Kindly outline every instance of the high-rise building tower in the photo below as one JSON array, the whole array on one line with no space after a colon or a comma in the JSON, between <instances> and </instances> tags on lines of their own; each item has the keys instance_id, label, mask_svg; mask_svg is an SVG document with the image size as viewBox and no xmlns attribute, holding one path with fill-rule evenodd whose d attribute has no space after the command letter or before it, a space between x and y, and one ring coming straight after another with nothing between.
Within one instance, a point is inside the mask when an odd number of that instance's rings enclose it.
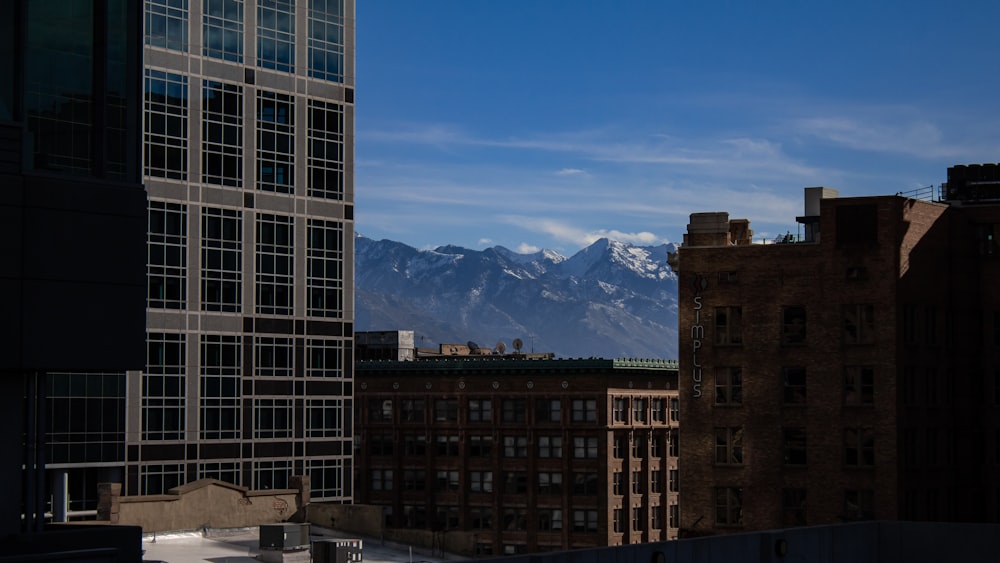
<instances>
[{"instance_id":1,"label":"high-rise building tower","mask_svg":"<svg viewBox=\"0 0 1000 563\"><path fill-rule=\"evenodd\" d=\"M255 489L285 488L290 475L310 475L313 500L350 501L353 301L354 0L145 0L144 127L143 176L149 193L148 236L147 364L140 380L129 385L124 494L155 494L199 478L215 478Z\"/></svg>"}]
</instances>

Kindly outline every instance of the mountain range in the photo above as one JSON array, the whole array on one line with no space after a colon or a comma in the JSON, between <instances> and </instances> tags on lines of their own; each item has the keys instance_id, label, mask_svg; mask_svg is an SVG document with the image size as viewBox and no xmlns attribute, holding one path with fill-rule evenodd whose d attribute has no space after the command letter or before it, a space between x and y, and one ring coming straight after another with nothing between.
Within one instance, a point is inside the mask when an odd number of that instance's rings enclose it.
<instances>
[{"instance_id":1,"label":"mountain range","mask_svg":"<svg viewBox=\"0 0 1000 563\"><path fill-rule=\"evenodd\" d=\"M423 251L392 240L375 240L359 235L355 238L355 330L414 330L416 347L435 348L441 343L473 343L493 349L502 341L509 353L516 338L523 342L522 352L551 352L562 358L626 358L677 359L677 279L667 264L667 255L676 245L640 246L602 238L568 258L549 250L524 255L499 246L477 251L450 245Z\"/></svg>"}]
</instances>

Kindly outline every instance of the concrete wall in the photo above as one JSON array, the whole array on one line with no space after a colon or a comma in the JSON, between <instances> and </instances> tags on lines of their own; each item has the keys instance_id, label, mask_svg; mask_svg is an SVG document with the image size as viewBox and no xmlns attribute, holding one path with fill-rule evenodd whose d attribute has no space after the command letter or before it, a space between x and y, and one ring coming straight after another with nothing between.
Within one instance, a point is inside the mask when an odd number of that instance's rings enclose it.
<instances>
[{"instance_id":1,"label":"concrete wall","mask_svg":"<svg viewBox=\"0 0 1000 563\"><path fill-rule=\"evenodd\" d=\"M397 544L472 556L475 548L475 533L462 531L434 532L427 530L392 528L384 528L384 507L380 505L355 505L312 503L305 508L305 517L308 522L320 526L334 528L338 531L352 533Z\"/></svg>"},{"instance_id":2,"label":"concrete wall","mask_svg":"<svg viewBox=\"0 0 1000 563\"><path fill-rule=\"evenodd\" d=\"M305 511L299 512L308 502L298 489L255 491L213 479L203 479L170 490L168 494L158 495L122 497L116 493L121 490L118 484L102 484L98 510L99 519L115 524L141 526L144 533L205 528L243 528L290 521L299 521Z\"/></svg>"}]
</instances>

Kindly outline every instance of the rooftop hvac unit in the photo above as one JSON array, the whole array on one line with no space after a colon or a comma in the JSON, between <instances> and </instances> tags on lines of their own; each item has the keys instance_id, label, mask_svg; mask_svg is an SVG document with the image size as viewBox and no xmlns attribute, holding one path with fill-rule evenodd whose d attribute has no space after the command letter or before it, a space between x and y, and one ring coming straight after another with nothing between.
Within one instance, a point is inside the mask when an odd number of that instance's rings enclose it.
<instances>
[{"instance_id":1,"label":"rooftop hvac unit","mask_svg":"<svg viewBox=\"0 0 1000 563\"><path fill-rule=\"evenodd\" d=\"M282 551L306 549L310 546L310 524L281 523L264 525L259 526L259 549L264 550Z\"/></svg>"}]
</instances>

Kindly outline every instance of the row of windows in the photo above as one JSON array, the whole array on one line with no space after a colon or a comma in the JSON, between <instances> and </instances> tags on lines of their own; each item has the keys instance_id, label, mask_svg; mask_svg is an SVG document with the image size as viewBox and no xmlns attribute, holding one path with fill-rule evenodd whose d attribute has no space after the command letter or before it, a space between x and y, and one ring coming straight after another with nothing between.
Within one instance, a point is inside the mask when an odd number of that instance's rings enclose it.
<instances>
[{"instance_id":1,"label":"row of windows","mask_svg":"<svg viewBox=\"0 0 1000 563\"><path fill-rule=\"evenodd\" d=\"M630 490L632 494L640 495L645 494L647 481L643 471L631 471ZM659 470L654 470L649 472L648 487L649 492L655 494L659 494L664 492L663 472ZM625 481L625 473L616 470L612 475L613 495L624 495L627 489ZM670 492L679 492L678 469L667 469L668 483L668 488Z\"/></svg>"},{"instance_id":2,"label":"row of windows","mask_svg":"<svg viewBox=\"0 0 1000 563\"><path fill-rule=\"evenodd\" d=\"M201 309L205 311L240 312L243 305L243 228L242 211L206 208L201 212ZM188 255L188 213L186 204L150 201L148 221L148 258L147 262L148 304L150 308L181 309L187 307ZM255 221L255 276L254 311L259 314L288 315L293 314L294 276L294 240L295 218L286 216L257 213ZM308 219L307 224L306 315L322 317L342 317L344 304L344 228L342 222Z\"/></svg>"},{"instance_id":3,"label":"row of windows","mask_svg":"<svg viewBox=\"0 0 1000 563\"><path fill-rule=\"evenodd\" d=\"M405 399L401 400L385 399L370 399L368 406L368 421L373 422L393 422L398 414L399 422L427 423L428 404L434 408L431 412L433 422L455 422L459 420L459 399L437 399L432 402L421 399ZM569 407L567 412L572 422L597 422L597 401L593 399L578 399L565 402L559 399L542 398L534 401L534 416L532 420L536 423L561 423L565 407ZM495 400L484 398L471 398L464 402L464 420L470 423L495 423L494 406ZM531 401L527 399L504 399L499 401L498 421L523 423L529 421L529 405Z\"/></svg>"},{"instance_id":4,"label":"row of windows","mask_svg":"<svg viewBox=\"0 0 1000 563\"><path fill-rule=\"evenodd\" d=\"M528 531L527 508L504 508L499 521L492 507L470 507L466 513L467 527L473 530L493 530L498 524L500 530L515 531ZM565 525L575 532L596 532L598 523L598 514L596 510L578 510L566 511L566 515L572 518L571 522L564 522L564 510L556 508L538 508L536 512L537 518L537 530L542 532L563 530ZM404 505L400 523L393 518L391 507L384 507L387 525L418 529L431 527L432 523L428 517L426 505ZM459 528L460 506L439 506L435 509L433 527L447 530ZM477 555L484 555L492 552L492 546L488 544L477 544ZM523 552L525 545L508 545L510 554Z\"/></svg>"},{"instance_id":5,"label":"row of windows","mask_svg":"<svg viewBox=\"0 0 1000 563\"><path fill-rule=\"evenodd\" d=\"M305 474L310 476L310 489L312 498L332 500L350 495L351 467L351 460L340 458L317 458L313 457L305 460L304 465ZM149 464L139 466L139 495L165 494L168 490L188 482L185 464ZM293 460L256 460L251 463L249 469L252 482L245 484L255 490L284 489L289 487L289 479L293 474ZM243 484L241 479L243 463L236 461L227 462L202 462L198 464L196 479L211 478L239 485Z\"/></svg>"},{"instance_id":6,"label":"row of windows","mask_svg":"<svg viewBox=\"0 0 1000 563\"><path fill-rule=\"evenodd\" d=\"M531 442L526 435L504 436L498 441L495 448L492 435L468 436L466 446L469 457L476 458L491 457L495 451L508 458L526 458L533 449L538 458L563 458L564 454L577 459L598 459L599 441L597 437L585 436L575 436L565 441L562 436L540 435L534 436ZM437 435L430 439L424 434L403 434L401 452L408 456L425 456L429 450L439 457L459 457L462 453L458 435ZM368 446L369 453L374 456L392 456L396 451L397 444L390 433L373 432L369 435Z\"/></svg>"},{"instance_id":7,"label":"row of windows","mask_svg":"<svg viewBox=\"0 0 1000 563\"><path fill-rule=\"evenodd\" d=\"M743 487L716 487L714 491L715 507L715 525L720 526L743 526ZM865 520L874 518L874 491L869 489L849 489L843 491L843 511L840 516L844 520ZM807 491L803 489L782 489L782 502L783 524L787 526L807 526Z\"/></svg>"},{"instance_id":8,"label":"row of windows","mask_svg":"<svg viewBox=\"0 0 1000 563\"><path fill-rule=\"evenodd\" d=\"M577 496L594 496L598 494L599 484L596 473L580 472L572 472L565 474L565 482L563 472L540 472L536 474L536 483L530 483L528 471L505 471L494 480L494 471L471 471L445 470L405 469L398 471L391 469L374 469L369 471L369 484L372 492L384 492L398 490L410 492L431 490L441 492L454 492L465 491L474 493L527 494L533 486L539 495L561 495L565 492ZM465 481L460 480L464 473Z\"/></svg>"},{"instance_id":9,"label":"row of windows","mask_svg":"<svg viewBox=\"0 0 1000 563\"><path fill-rule=\"evenodd\" d=\"M183 75L147 68L145 75L144 148L144 175L184 181L188 180L189 136L189 78ZM202 116L201 179L202 183L236 187L243 187L244 86L205 79L202 83ZM255 188L262 191L295 194L295 96L257 89L255 101L256 121ZM339 200L344 198L344 109L340 103L308 99L306 136L307 196Z\"/></svg>"},{"instance_id":10,"label":"row of windows","mask_svg":"<svg viewBox=\"0 0 1000 563\"><path fill-rule=\"evenodd\" d=\"M169 333L150 333L147 345L147 367L142 379L142 439L147 440L177 440L184 439L187 378L186 373L187 351L184 335ZM201 365L199 381L199 432L202 439L229 439L241 437L242 384L241 336L202 335L200 341ZM307 398L302 423L306 437L323 438L350 436L351 400L338 398ZM247 437L262 438L292 438L295 421L292 398L254 398L252 402L254 427L246 430ZM253 341L254 359L253 373L257 376L292 376L293 341L289 338L255 337ZM305 343L305 374L310 377L344 377L344 345L342 341L307 339Z\"/></svg>"},{"instance_id":11,"label":"row of windows","mask_svg":"<svg viewBox=\"0 0 1000 563\"><path fill-rule=\"evenodd\" d=\"M649 508L651 519L647 520L645 507L631 507L631 531L641 531L646 530L647 523L651 529L658 530L663 528L664 520L664 512L660 506L653 506ZM616 533L623 533L626 531L625 512L625 508L615 508L612 513L613 531ZM679 519L679 515L678 504L668 505L669 527L674 528L678 527Z\"/></svg>"},{"instance_id":12,"label":"row of windows","mask_svg":"<svg viewBox=\"0 0 1000 563\"><path fill-rule=\"evenodd\" d=\"M342 83L344 79L344 0L310 0L308 6L308 73L310 77ZM256 16L256 63L259 67L290 73L295 72L296 3L292 0L258 0ZM241 64L244 59L245 12L247 8L244 0L203 0L202 29L203 40L202 55ZM188 26L191 14L188 0L145 0L145 36L147 45L186 52L190 47Z\"/></svg>"},{"instance_id":13,"label":"row of windows","mask_svg":"<svg viewBox=\"0 0 1000 563\"><path fill-rule=\"evenodd\" d=\"M843 464L847 467L870 468L875 465L875 445L874 430L870 428L845 428L843 432ZM715 441L715 451L714 462L718 465L742 465L744 461L744 427L718 427L714 429ZM807 464L807 434L805 428L797 427L782 428L782 448L784 465L803 466Z\"/></svg>"},{"instance_id":14,"label":"row of windows","mask_svg":"<svg viewBox=\"0 0 1000 563\"><path fill-rule=\"evenodd\" d=\"M875 325L874 304L849 304L842 306L842 336L844 344L872 344L875 338ZM720 346L735 346L743 344L743 316L742 307L736 306L715 307L712 323L714 330L713 343ZM805 306L789 306L782 309L780 328L780 341L782 345L803 345L807 343L807 319Z\"/></svg>"},{"instance_id":15,"label":"row of windows","mask_svg":"<svg viewBox=\"0 0 1000 563\"><path fill-rule=\"evenodd\" d=\"M631 420L635 423L645 424L649 420L656 423L665 423L667 419L667 407L669 407L669 421L674 422L679 421L679 398L665 398L642 398L614 397L612 403L613 422L626 424L629 420L629 411L631 411Z\"/></svg>"},{"instance_id":16,"label":"row of windows","mask_svg":"<svg viewBox=\"0 0 1000 563\"><path fill-rule=\"evenodd\" d=\"M666 442L667 455L671 457L678 457L678 428L673 428L662 434L653 434L649 436L649 446L647 450L647 436L638 433L631 436L618 434L614 436L612 444L613 457L617 459L625 459L626 454L629 450L628 444L631 443L631 457L638 459L644 459L648 457L658 458L664 456L664 442Z\"/></svg>"},{"instance_id":17,"label":"row of windows","mask_svg":"<svg viewBox=\"0 0 1000 563\"><path fill-rule=\"evenodd\" d=\"M875 372L872 366L848 366L844 368L842 384L842 396L843 404L849 406L869 406L874 404L874 392ZM743 385L744 375L742 367L730 366L723 366L714 368L715 405L739 406L743 403ZM805 367L781 367L782 403L788 405L804 405L807 401L807 373Z\"/></svg>"}]
</instances>

